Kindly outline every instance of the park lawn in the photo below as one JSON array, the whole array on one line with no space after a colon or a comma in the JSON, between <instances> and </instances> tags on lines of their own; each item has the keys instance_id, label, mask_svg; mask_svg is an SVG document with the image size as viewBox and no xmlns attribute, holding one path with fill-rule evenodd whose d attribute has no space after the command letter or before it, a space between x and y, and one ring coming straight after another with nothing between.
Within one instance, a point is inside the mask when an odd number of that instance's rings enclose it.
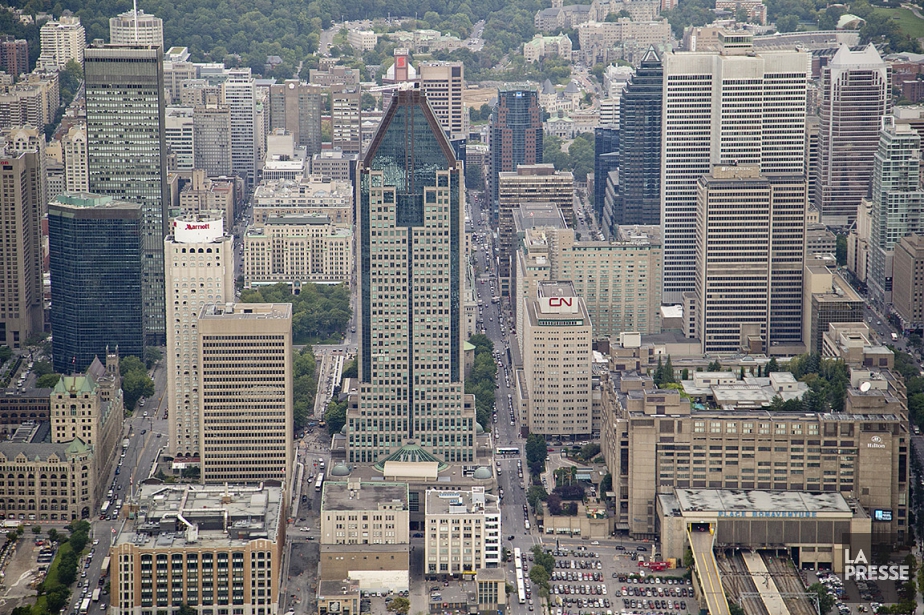
<instances>
[{"instance_id":1,"label":"park lawn","mask_svg":"<svg viewBox=\"0 0 924 615\"><path fill-rule=\"evenodd\" d=\"M904 8L892 9L878 8L874 10L878 13L889 15L891 19L895 20L903 33L913 38L924 38L924 21L913 14L911 10Z\"/></svg>"},{"instance_id":2,"label":"park lawn","mask_svg":"<svg viewBox=\"0 0 924 615\"><path fill-rule=\"evenodd\" d=\"M58 576L58 568L61 559L64 554L73 550L70 544L66 542L59 547L52 564L50 565L44 581L45 588L53 588L59 585ZM43 595L38 597L36 602L32 608L32 615L43 615L47 612L46 597Z\"/></svg>"}]
</instances>

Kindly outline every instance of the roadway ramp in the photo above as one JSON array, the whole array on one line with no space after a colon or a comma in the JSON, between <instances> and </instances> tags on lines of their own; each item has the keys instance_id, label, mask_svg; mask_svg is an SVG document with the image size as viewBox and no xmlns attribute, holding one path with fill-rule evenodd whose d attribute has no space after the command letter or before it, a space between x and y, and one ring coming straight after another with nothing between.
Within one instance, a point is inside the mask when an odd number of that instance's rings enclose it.
<instances>
[{"instance_id":1,"label":"roadway ramp","mask_svg":"<svg viewBox=\"0 0 924 615\"><path fill-rule=\"evenodd\" d=\"M718 565L713 550L713 534L710 532L692 531L688 528L688 537L695 562L694 577L705 600L709 615L731 615L722 585Z\"/></svg>"}]
</instances>

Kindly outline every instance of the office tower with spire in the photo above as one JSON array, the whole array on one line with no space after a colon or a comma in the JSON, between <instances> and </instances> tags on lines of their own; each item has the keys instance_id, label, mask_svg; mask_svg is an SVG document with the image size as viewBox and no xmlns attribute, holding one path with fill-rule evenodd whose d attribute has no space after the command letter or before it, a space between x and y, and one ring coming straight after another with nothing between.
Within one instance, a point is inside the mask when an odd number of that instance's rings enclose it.
<instances>
[{"instance_id":1,"label":"office tower with spire","mask_svg":"<svg viewBox=\"0 0 924 615\"><path fill-rule=\"evenodd\" d=\"M347 410L346 458L349 463L376 463L411 444L448 463L472 463L475 458L476 419L473 397L463 393L462 304L464 253L464 190L463 165L455 159L450 143L420 90L397 90L378 130L356 172L357 254L359 285L359 391Z\"/></svg>"},{"instance_id":2,"label":"office tower with spire","mask_svg":"<svg viewBox=\"0 0 924 615\"><path fill-rule=\"evenodd\" d=\"M663 58L664 72L661 167L661 222L663 229L664 261L662 302L681 304L684 292L695 290L695 245L697 186L699 178L710 173L714 165L728 164L759 165L762 175L805 175L805 135L808 59L804 51L757 52L751 48L750 33L720 32L721 51L714 53L669 53Z\"/></svg>"},{"instance_id":3,"label":"office tower with spire","mask_svg":"<svg viewBox=\"0 0 924 615\"><path fill-rule=\"evenodd\" d=\"M141 232L142 212L139 204L86 193L63 193L49 204L48 219L49 267L51 278L51 323L54 334L52 344L55 371L59 373L79 373L85 371L96 357L106 357L107 348L117 348L123 356L143 356L144 336L142 313L138 308L141 301L142 236Z\"/></svg>"},{"instance_id":4,"label":"office tower with spire","mask_svg":"<svg viewBox=\"0 0 924 615\"><path fill-rule=\"evenodd\" d=\"M140 203L142 210L143 262L142 269L142 311L144 316L146 344L162 345L165 341L166 324L165 318L163 240L167 233L167 209L169 201L167 182L163 64L162 48L149 46L105 46L87 48L84 62L85 74L89 189L92 193Z\"/></svg>"},{"instance_id":5,"label":"office tower with spire","mask_svg":"<svg viewBox=\"0 0 924 615\"><path fill-rule=\"evenodd\" d=\"M650 48L628 85L622 92L620 102L619 185L612 220L614 226L625 225L660 225L660 178L663 64L654 48Z\"/></svg>"},{"instance_id":6,"label":"office tower with spire","mask_svg":"<svg viewBox=\"0 0 924 615\"><path fill-rule=\"evenodd\" d=\"M490 187L495 220L498 214L498 175L502 172L516 172L518 165L531 165L543 163L543 129L537 89L530 86L519 86L499 89L498 102L490 118Z\"/></svg>"},{"instance_id":7,"label":"office tower with spire","mask_svg":"<svg viewBox=\"0 0 924 615\"><path fill-rule=\"evenodd\" d=\"M143 10L138 11L130 10L109 19L110 35L110 45L133 45L158 46L164 51L163 20L153 15L145 14Z\"/></svg>"},{"instance_id":8,"label":"office tower with spire","mask_svg":"<svg viewBox=\"0 0 924 615\"><path fill-rule=\"evenodd\" d=\"M222 219L185 217L172 220L171 233L164 241L166 290L167 294L167 341L166 352L168 409L170 424L170 452L178 458L191 459L200 457L202 428L200 420L202 392L205 386L202 376L198 347L199 339L198 317L207 303L224 304L234 300L234 270L233 237L225 233Z\"/></svg>"},{"instance_id":9,"label":"office tower with spire","mask_svg":"<svg viewBox=\"0 0 924 615\"><path fill-rule=\"evenodd\" d=\"M880 140L879 134L881 118L891 113L890 68L873 45L869 44L865 49L855 52L844 44L822 70L820 92L821 98L818 143L818 162L815 183L814 206L819 211L823 224L845 226L856 220L858 207L869 191L874 159Z\"/></svg>"},{"instance_id":10,"label":"office tower with spire","mask_svg":"<svg viewBox=\"0 0 924 615\"><path fill-rule=\"evenodd\" d=\"M896 244L905 236L924 234L924 193L920 185L921 141L919 134L910 124L896 123L894 117L888 116L882 119L878 147L873 160L871 202L871 228L869 240L869 269L867 279L870 296L873 302L881 306L892 304L893 257Z\"/></svg>"}]
</instances>

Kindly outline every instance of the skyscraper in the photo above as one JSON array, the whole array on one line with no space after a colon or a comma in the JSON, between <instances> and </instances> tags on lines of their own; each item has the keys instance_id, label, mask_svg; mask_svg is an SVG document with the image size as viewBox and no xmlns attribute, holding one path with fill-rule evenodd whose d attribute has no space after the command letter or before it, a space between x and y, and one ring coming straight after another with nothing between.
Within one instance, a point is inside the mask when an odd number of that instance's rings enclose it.
<instances>
[{"instance_id":1,"label":"skyscraper","mask_svg":"<svg viewBox=\"0 0 924 615\"><path fill-rule=\"evenodd\" d=\"M698 180L698 199L695 222L696 285L696 330L704 353L769 352L773 345L801 343L802 334L802 280L806 183L803 176L763 176L758 165L718 166Z\"/></svg>"},{"instance_id":2,"label":"skyscraper","mask_svg":"<svg viewBox=\"0 0 924 615\"><path fill-rule=\"evenodd\" d=\"M249 187L255 181L257 150L255 138L256 120L256 97L255 84L250 68L239 68L228 71L227 79L222 85L222 96L223 104L229 105L231 118L231 155L233 172L243 179Z\"/></svg>"},{"instance_id":3,"label":"skyscraper","mask_svg":"<svg viewBox=\"0 0 924 615\"><path fill-rule=\"evenodd\" d=\"M231 142L231 111L227 105L214 105L210 106L195 106L193 113L194 168L204 170L209 177L232 175Z\"/></svg>"},{"instance_id":4,"label":"skyscraper","mask_svg":"<svg viewBox=\"0 0 924 615\"><path fill-rule=\"evenodd\" d=\"M0 40L0 68L13 77L13 79L18 79L20 75L29 72L29 59L28 42L23 39L16 39L12 36L4 35L2 40Z\"/></svg>"},{"instance_id":5,"label":"skyscraper","mask_svg":"<svg viewBox=\"0 0 924 615\"><path fill-rule=\"evenodd\" d=\"M594 162L594 199L593 206L595 214L605 233L609 236L611 224L604 223L604 219L611 220L611 212L608 218L604 211L604 206L606 187L606 182L608 173L619 168L619 153L620 129L618 123L596 127L594 131L595 139Z\"/></svg>"},{"instance_id":6,"label":"skyscraper","mask_svg":"<svg viewBox=\"0 0 924 615\"><path fill-rule=\"evenodd\" d=\"M110 45L133 45L158 46L164 51L163 20L151 14L145 14L143 10L137 12L130 10L109 19L110 35Z\"/></svg>"},{"instance_id":7,"label":"skyscraper","mask_svg":"<svg viewBox=\"0 0 924 615\"><path fill-rule=\"evenodd\" d=\"M161 48L148 46L106 46L87 48L84 63L85 74L89 189L94 193L139 203L142 208L142 234L143 238L142 293L146 343L159 345L165 342L165 322L163 240L167 232L167 208L169 201L167 183L163 68Z\"/></svg>"},{"instance_id":8,"label":"skyscraper","mask_svg":"<svg viewBox=\"0 0 924 615\"><path fill-rule=\"evenodd\" d=\"M45 70L63 70L69 61L73 60L82 65L86 46L86 37L84 28L80 22L80 18L75 16L63 16L57 21L49 21L43 24L40 34L41 53L37 61L36 66Z\"/></svg>"},{"instance_id":9,"label":"skyscraper","mask_svg":"<svg viewBox=\"0 0 924 615\"><path fill-rule=\"evenodd\" d=\"M814 204L824 224L845 225L856 219L858 206L869 190L874 156L877 151L881 118L891 113L890 69L873 45L869 44L863 51L853 51L844 44L822 70L820 90L821 94L820 123L818 142L818 169L815 184Z\"/></svg>"},{"instance_id":10,"label":"skyscraper","mask_svg":"<svg viewBox=\"0 0 924 615\"><path fill-rule=\"evenodd\" d=\"M448 462L472 462L475 457L475 413L473 397L463 394L462 319L464 192L462 164L456 161L445 133L420 90L398 90L356 172L357 244L360 301L359 394L347 410L346 456L349 462L374 463L412 442Z\"/></svg>"},{"instance_id":11,"label":"skyscraper","mask_svg":"<svg viewBox=\"0 0 924 615\"><path fill-rule=\"evenodd\" d=\"M52 307L51 314L53 359L55 371L62 374L83 372L98 357L106 357L107 348L117 349L122 356L143 357L144 335L142 314L138 307L141 301L142 236L141 231L142 213L140 204L115 200L110 196L64 193L49 204L48 225Z\"/></svg>"},{"instance_id":12,"label":"skyscraper","mask_svg":"<svg viewBox=\"0 0 924 615\"><path fill-rule=\"evenodd\" d=\"M497 215L498 189L498 173L503 172L515 172L518 165L529 165L541 163L543 158L543 131L537 89L527 86L499 90L498 103L492 114L490 122L490 152L491 156L490 185L495 219Z\"/></svg>"},{"instance_id":13,"label":"skyscraper","mask_svg":"<svg viewBox=\"0 0 924 615\"><path fill-rule=\"evenodd\" d=\"M269 129L283 128L291 133L296 144L307 148L307 154L311 156L321 151L321 120L322 98L328 95L323 87L313 84L302 83L296 79L287 79L284 83L271 85L269 89Z\"/></svg>"},{"instance_id":14,"label":"skyscraper","mask_svg":"<svg viewBox=\"0 0 924 615\"><path fill-rule=\"evenodd\" d=\"M664 246L664 290L662 300L667 303L681 303L683 293L694 289L696 191L699 178L710 173L713 165L724 164L759 165L762 174L805 175L805 127L808 60L804 52L753 52L749 34L722 32L719 37L724 49L718 53L673 53L665 56L661 172L661 218Z\"/></svg>"},{"instance_id":15,"label":"skyscraper","mask_svg":"<svg viewBox=\"0 0 924 615\"><path fill-rule=\"evenodd\" d=\"M420 81L420 88L424 93L433 111L451 140L467 138L468 125L468 109L463 103L464 75L464 66L462 62L422 62L418 68L418 77Z\"/></svg>"},{"instance_id":16,"label":"skyscraper","mask_svg":"<svg viewBox=\"0 0 924 615\"><path fill-rule=\"evenodd\" d=\"M362 124L361 101L362 93L360 84L339 84L331 87L332 146L346 153L362 153Z\"/></svg>"},{"instance_id":17,"label":"skyscraper","mask_svg":"<svg viewBox=\"0 0 924 615\"><path fill-rule=\"evenodd\" d=\"M291 478L293 449L292 304L207 304L201 309L197 323L199 330L198 346L201 369L201 479L203 483L255 484L270 479L285 481Z\"/></svg>"},{"instance_id":18,"label":"skyscraper","mask_svg":"<svg viewBox=\"0 0 924 615\"><path fill-rule=\"evenodd\" d=\"M895 122L891 115L882 119L878 148L874 156L872 173L871 224L869 243L869 268L867 280L871 300L884 307L892 302L893 257L895 245L905 236L913 234L924 234L924 192L920 187L921 137L909 124Z\"/></svg>"},{"instance_id":19,"label":"skyscraper","mask_svg":"<svg viewBox=\"0 0 924 615\"><path fill-rule=\"evenodd\" d=\"M649 48L638 69L621 96L620 104L619 189L613 220L613 225L651 225L660 224L660 189L663 64L654 48Z\"/></svg>"},{"instance_id":20,"label":"skyscraper","mask_svg":"<svg viewBox=\"0 0 924 615\"><path fill-rule=\"evenodd\" d=\"M71 126L61 140L61 144L65 171L65 182L64 189L68 192L89 192L87 138L87 132L85 123L81 122Z\"/></svg>"},{"instance_id":21,"label":"skyscraper","mask_svg":"<svg viewBox=\"0 0 924 615\"><path fill-rule=\"evenodd\" d=\"M164 241L168 323L166 348L168 409L170 416L170 452L178 457L193 458L201 454L201 396L205 384L202 378L198 349L199 329L196 322L206 303L222 304L234 300L233 238L225 233L222 219L204 219L186 217L173 220L171 233Z\"/></svg>"},{"instance_id":22,"label":"skyscraper","mask_svg":"<svg viewBox=\"0 0 924 615\"><path fill-rule=\"evenodd\" d=\"M36 178L39 174L44 154L34 150L19 152L7 148L0 152L0 181L5 188L0 193L0 229L3 247L0 251L0 320L0 343L14 349L22 348L27 339L43 330L42 280L42 253L40 224L44 208Z\"/></svg>"}]
</instances>

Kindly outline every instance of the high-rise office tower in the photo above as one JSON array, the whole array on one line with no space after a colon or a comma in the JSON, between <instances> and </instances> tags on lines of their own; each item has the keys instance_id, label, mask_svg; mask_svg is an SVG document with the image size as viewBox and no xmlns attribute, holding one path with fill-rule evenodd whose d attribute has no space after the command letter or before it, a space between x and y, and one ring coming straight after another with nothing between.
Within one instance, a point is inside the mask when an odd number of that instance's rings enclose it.
<instances>
[{"instance_id":1,"label":"high-rise office tower","mask_svg":"<svg viewBox=\"0 0 924 615\"><path fill-rule=\"evenodd\" d=\"M204 170L208 177L227 176L232 174L231 141L231 111L227 105L215 105L211 106L195 106L193 113L194 168Z\"/></svg>"},{"instance_id":2,"label":"high-rise office tower","mask_svg":"<svg viewBox=\"0 0 924 615\"><path fill-rule=\"evenodd\" d=\"M296 79L289 79L280 84L272 84L269 89L269 130L282 128L291 133L296 144L306 148L309 156L319 153L321 149L321 121L322 99L327 96L327 92L323 87L313 84L303 83Z\"/></svg>"},{"instance_id":3,"label":"high-rise office tower","mask_svg":"<svg viewBox=\"0 0 924 615\"><path fill-rule=\"evenodd\" d=\"M718 166L698 181L698 199L695 218L696 312L696 333L701 341L704 353L769 352L774 345L800 343L802 336L802 292L804 225L806 202L806 183L803 175L762 176L759 165Z\"/></svg>"},{"instance_id":4,"label":"high-rise office tower","mask_svg":"<svg viewBox=\"0 0 924 615\"><path fill-rule=\"evenodd\" d=\"M256 98L255 83L249 67L229 70L227 79L222 85L222 102L230 108L231 120L231 155L233 172L242 178L248 185L252 185L255 180L257 150L255 133L256 111Z\"/></svg>"},{"instance_id":5,"label":"high-rise office tower","mask_svg":"<svg viewBox=\"0 0 924 615\"><path fill-rule=\"evenodd\" d=\"M110 35L110 45L133 45L158 46L164 51L163 20L150 14L145 14L143 10L136 13L131 10L109 19Z\"/></svg>"},{"instance_id":6,"label":"high-rise office tower","mask_svg":"<svg viewBox=\"0 0 924 615\"><path fill-rule=\"evenodd\" d=\"M42 252L40 224L44 207L40 196L39 183L34 179L39 175L44 154L33 150L20 152L7 148L1 152L4 163L0 167L0 181L5 188L0 193L0 229L3 247L0 251L0 305L0 343L14 349L22 348L27 339L43 331Z\"/></svg>"},{"instance_id":7,"label":"high-rise office tower","mask_svg":"<svg viewBox=\"0 0 924 615\"><path fill-rule=\"evenodd\" d=\"M661 213L660 208L662 100L663 65L655 49L650 47L635 74L621 95L620 104L619 185L613 218L613 225L651 225L660 224Z\"/></svg>"},{"instance_id":8,"label":"high-rise office tower","mask_svg":"<svg viewBox=\"0 0 924 615\"><path fill-rule=\"evenodd\" d=\"M464 73L464 66L462 62L421 62L418 67L418 76L421 91L423 91L435 115L451 140L467 138L468 126L468 108L463 105Z\"/></svg>"},{"instance_id":9,"label":"high-rise office tower","mask_svg":"<svg viewBox=\"0 0 924 615\"><path fill-rule=\"evenodd\" d=\"M261 483L268 479L285 481L291 478L293 449L292 304L258 304L208 303L201 310L197 323L199 331L198 346L202 377L200 422L201 426L201 479L203 483Z\"/></svg>"},{"instance_id":10,"label":"high-rise office tower","mask_svg":"<svg viewBox=\"0 0 924 615\"><path fill-rule=\"evenodd\" d=\"M531 165L541 163L543 155L543 129L537 89L527 86L500 89L497 105L492 114L490 122L490 153L491 157L490 186L495 219L498 214L497 210L498 192L498 173L503 172L515 172L518 165Z\"/></svg>"},{"instance_id":11,"label":"high-rise office tower","mask_svg":"<svg viewBox=\"0 0 924 615\"><path fill-rule=\"evenodd\" d=\"M901 239L894 247L893 276L893 305L895 312L901 320L904 328L909 329L916 329L924 326L924 261L924 235L909 235Z\"/></svg>"},{"instance_id":12,"label":"high-rise office tower","mask_svg":"<svg viewBox=\"0 0 924 615\"><path fill-rule=\"evenodd\" d=\"M144 343L143 317L138 307L141 301L142 236L141 231L142 213L140 204L84 193L64 193L50 203L48 212L49 266L51 277L51 322L53 334L52 346L55 371L62 374L83 372L98 357L106 357L107 348L117 349L122 356L143 357Z\"/></svg>"},{"instance_id":13,"label":"high-rise office tower","mask_svg":"<svg viewBox=\"0 0 924 615\"><path fill-rule=\"evenodd\" d=\"M80 122L71 126L61 140L65 177L64 189L68 192L89 192L87 137L86 123Z\"/></svg>"},{"instance_id":14,"label":"high-rise office tower","mask_svg":"<svg viewBox=\"0 0 924 615\"><path fill-rule=\"evenodd\" d=\"M908 124L895 122L891 115L882 119L878 148L874 156L872 173L871 224L869 242L869 266L867 281L871 299L879 305L886 306L892 302L892 277L894 247L903 237L913 234L924 234L924 190L920 188L921 136Z\"/></svg>"},{"instance_id":15,"label":"high-rise office tower","mask_svg":"<svg viewBox=\"0 0 924 615\"><path fill-rule=\"evenodd\" d=\"M28 42L23 39L17 39L6 34L0 42L0 68L15 79L18 79L20 75L29 72L29 57Z\"/></svg>"},{"instance_id":16,"label":"high-rise office tower","mask_svg":"<svg viewBox=\"0 0 924 615\"><path fill-rule=\"evenodd\" d=\"M167 209L169 201L167 182L167 149L164 139L165 129L164 90L161 48L146 46L106 46L87 48L84 63L85 74L89 187L91 192L141 204L144 259L142 269L142 293L146 343L161 345L165 339L163 240L167 233Z\"/></svg>"},{"instance_id":17,"label":"high-rise office tower","mask_svg":"<svg viewBox=\"0 0 924 615\"><path fill-rule=\"evenodd\" d=\"M82 65L86 44L86 34L78 16L63 16L57 21L47 21L40 30L40 38L41 52L36 64L40 68L47 70L63 70L71 59Z\"/></svg>"},{"instance_id":18,"label":"high-rise office tower","mask_svg":"<svg viewBox=\"0 0 924 615\"><path fill-rule=\"evenodd\" d=\"M175 219L172 223L172 232L164 241L166 287L167 291L167 345L166 349L168 409L170 421L170 452L176 456L186 458L200 456L202 425L200 422L201 397L205 384L201 373L198 348L199 332L197 321L200 313L207 303L223 304L234 300L234 270L233 237L224 233L223 219L202 219L190 217Z\"/></svg>"},{"instance_id":19,"label":"high-rise office tower","mask_svg":"<svg viewBox=\"0 0 924 615\"><path fill-rule=\"evenodd\" d=\"M165 109L165 141L168 152L168 171L188 174L194 169L194 113L192 107L168 106Z\"/></svg>"},{"instance_id":20,"label":"high-rise office tower","mask_svg":"<svg viewBox=\"0 0 924 615\"><path fill-rule=\"evenodd\" d=\"M664 289L662 300L667 303L681 303L683 292L692 291L695 285L695 224L697 183L700 177L710 173L713 165L724 164L759 165L762 174L805 175L805 127L808 60L804 52L756 52L750 47L750 34L721 32L722 51L715 53L671 53L664 57L664 86L661 170L661 219L664 247Z\"/></svg>"},{"instance_id":21,"label":"high-rise office tower","mask_svg":"<svg viewBox=\"0 0 924 615\"><path fill-rule=\"evenodd\" d=\"M606 181L609 173L619 168L619 153L620 129L618 124L609 125L596 127L594 131L595 139L594 164L594 199L593 206L596 217L606 234L610 235L611 225L611 212L605 212L605 205Z\"/></svg>"},{"instance_id":22,"label":"high-rise office tower","mask_svg":"<svg viewBox=\"0 0 924 615\"><path fill-rule=\"evenodd\" d=\"M361 86L357 84L344 85L338 84L331 87L332 144L333 149L339 149L346 153L361 153L362 147L362 141Z\"/></svg>"},{"instance_id":23,"label":"high-rise office tower","mask_svg":"<svg viewBox=\"0 0 924 615\"><path fill-rule=\"evenodd\" d=\"M462 311L464 232L464 185L462 164L455 160L449 141L423 95L419 90L396 91L380 126L356 172L357 252L359 283L359 392L347 411L346 456L350 463L375 463L411 442L447 462L470 462L475 459L475 412L473 396L463 394Z\"/></svg>"},{"instance_id":24,"label":"high-rise office tower","mask_svg":"<svg viewBox=\"0 0 924 615\"><path fill-rule=\"evenodd\" d=\"M858 206L869 190L874 157L879 143L880 119L891 113L890 68L883 60L874 46L870 43L863 51L853 51L844 44L822 70L820 92L821 98L817 172L815 183L814 206L820 212L822 222L829 225L846 225L856 219Z\"/></svg>"}]
</instances>

